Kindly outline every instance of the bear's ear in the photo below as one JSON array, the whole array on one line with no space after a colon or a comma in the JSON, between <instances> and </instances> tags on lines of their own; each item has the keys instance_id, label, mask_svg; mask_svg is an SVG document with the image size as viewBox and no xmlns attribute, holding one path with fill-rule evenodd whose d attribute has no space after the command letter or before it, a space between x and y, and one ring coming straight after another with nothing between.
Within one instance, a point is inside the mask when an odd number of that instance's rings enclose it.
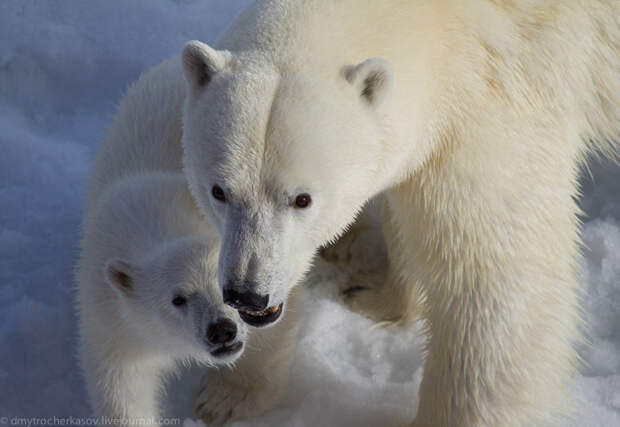
<instances>
[{"instance_id":1,"label":"bear's ear","mask_svg":"<svg viewBox=\"0 0 620 427\"><path fill-rule=\"evenodd\" d=\"M113 258L106 263L104 273L106 281L118 292L122 295L129 295L134 289L135 268L130 264L118 258Z\"/></svg>"},{"instance_id":2,"label":"bear's ear","mask_svg":"<svg viewBox=\"0 0 620 427\"><path fill-rule=\"evenodd\" d=\"M184 48L182 54L182 61L186 79L192 89L199 89L206 86L215 74L226 67L230 54L226 51L217 51L206 44L195 40L187 43Z\"/></svg>"},{"instance_id":3,"label":"bear's ear","mask_svg":"<svg viewBox=\"0 0 620 427\"><path fill-rule=\"evenodd\" d=\"M393 81L393 77L390 65L387 61L379 58L371 58L355 66L345 69L345 76L348 82L355 87L361 98L370 105L378 109L382 108L386 103L390 95Z\"/></svg>"}]
</instances>

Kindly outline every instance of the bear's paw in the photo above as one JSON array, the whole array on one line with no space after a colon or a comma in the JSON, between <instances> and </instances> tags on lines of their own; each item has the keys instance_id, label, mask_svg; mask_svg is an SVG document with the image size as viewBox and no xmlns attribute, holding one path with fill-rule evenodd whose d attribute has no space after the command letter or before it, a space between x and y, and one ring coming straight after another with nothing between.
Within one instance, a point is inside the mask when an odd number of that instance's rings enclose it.
<instances>
[{"instance_id":1,"label":"bear's paw","mask_svg":"<svg viewBox=\"0 0 620 427\"><path fill-rule=\"evenodd\" d=\"M274 407L280 399L284 388L282 384L272 381L254 382L244 384L240 382L240 378L235 378L234 371L228 372L213 372L208 374L203 378L196 402L195 407L196 416L208 426L220 426L233 421L253 418Z\"/></svg>"}]
</instances>

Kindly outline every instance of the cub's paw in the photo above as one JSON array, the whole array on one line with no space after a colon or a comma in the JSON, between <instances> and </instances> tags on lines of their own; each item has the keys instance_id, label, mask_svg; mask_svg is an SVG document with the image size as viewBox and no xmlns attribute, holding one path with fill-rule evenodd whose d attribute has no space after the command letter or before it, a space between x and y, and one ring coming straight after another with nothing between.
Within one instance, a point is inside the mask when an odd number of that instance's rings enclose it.
<instances>
[{"instance_id":1,"label":"cub's paw","mask_svg":"<svg viewBox=\"0 0 620 427\"><path fill-rule=\"evenodd\" d=\"M405 325L421 315L422 300L413 287L391 282L385 268L373 272L353 274L347 282L342 285L341 294L344 303L347 308L364 316L375 322L380 326L399 325Z\"/></svg>"},{"instance_id":2,"label":"cub's paw","mask_svg":"<svg viewBox=\"0 0 620 427\"><path fill-rule=\"evenodd\" d=\"M340 268L352 273L370 273L384 268L387 264L387 253L381 233L380 227L373 227L355 224L336 242L321 249L320 256L327 262L337 266Z\"/></svg>"},{"instance_id":3,"label":"cub's paw","mask_svg":"<svg viewBox=\"0 0 620 427\"><path fill-rule=\"evenodd\" d=\"M230 377L234 377L234 371L224 374L217 372L210 372L203 377L195 406L195 414L208 426L220 426L232 421L246 419L255 417L274 407L282 395L284 387L279 384L268 383L249 383L233 382Z\"/></svg>"},{"instance_id":4,"label":"cub's paw","mask_svg":"<svg viewBox=\"0 0 620 427\"><path fill-rule=\"evenodd\" d=\"M398 313L391 313L389 300L383 292L384 283L386 276L382 271L370 273L353 273L346 282L341 285L341 296L345 306L350 310L360 314L376 322L391 321Z\"/></svg>"}]
</instances>

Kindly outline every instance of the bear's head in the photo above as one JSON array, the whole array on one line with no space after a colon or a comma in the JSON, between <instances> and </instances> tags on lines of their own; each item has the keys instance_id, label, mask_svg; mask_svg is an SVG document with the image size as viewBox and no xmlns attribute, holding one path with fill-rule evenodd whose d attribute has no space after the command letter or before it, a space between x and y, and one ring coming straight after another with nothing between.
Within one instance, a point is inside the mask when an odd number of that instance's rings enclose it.
<instances>
[{"instance_id":1,"label":"bear's head","mask_svg":"<svg viewBox=\"0 0 620 427\"><path fill-rule=\"evenodd\" d=\"M115 290L120 301L122 321L132 329L133 334L154 347L180 358L192 358L205 363L227 363L236 360L241 354L247 335L247 326L240 321L238 313L224 303L218 286L216 273L218 252L210 243L198 238L183 238L168 243L158 248L143 262L136 263L116 258L107 261L104 268L105 277L110 286Z\"/></svg>"},{"instance_id":2,"label":"bear's head","mask_svg":"<svg viewBox=\"0 0 620 427\"><path fill-rule=\"evenodd\" d=\"M278 320L290 289L302 278L318 248L338 236L354 218L366 201L382 189L384 172L379 171L385 155L383 112L391 89L392 77L389 65L382 59L369 59L357 65L343 66L341 70L310 71L299 66L284 69L253 53L217 51L202 43L193 41L187 44L181 56L189 89L184 112L184 166L190 187L202 210L216 225L223 239L219 264L219 281L226 303L238 309L243 320L256 327L267 326Z\"/></svg>"}]
</instances>

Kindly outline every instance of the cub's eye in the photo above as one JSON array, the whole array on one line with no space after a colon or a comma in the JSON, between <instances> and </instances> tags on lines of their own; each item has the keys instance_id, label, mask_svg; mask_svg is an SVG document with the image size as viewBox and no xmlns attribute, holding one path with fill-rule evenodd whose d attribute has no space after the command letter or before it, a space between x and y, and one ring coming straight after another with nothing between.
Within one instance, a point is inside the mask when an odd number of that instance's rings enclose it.
<instances>
[{"instance_id":1,"label":"cub's eye","mask_svg":"<svg viewBox=\"0 0 620 427\"><path fill-rule=\"evenodd\" d=\"M184 306L187 302L186 298L180 295L176 295L172 300L172 304L175 306L179 307Z\"/></svg>"},{"instance_id":2,"label":"cub's eye","mask_svg":"<svg viewBox=\"0 0 620 427\"><path fill-rule=\"evenodd\" d=\"M310 195L306 193L302 193L302 194L296 196L294 204L295 209L296 208L303 209L309 207L311 203L311 199Z\"/></svg>"},{"instance_id":3,"label":"cub's eye","mask_svg":"<svg viewBox=\"0 0 620 427\"><path fill-rule=\"evenodd\" d=\"M225 202L226 200L225 194L223 190L220 186L216 185L215 184L212 188L211 193L213 197L217 200L221 202Z\"/></svg>"}]
</instances>

